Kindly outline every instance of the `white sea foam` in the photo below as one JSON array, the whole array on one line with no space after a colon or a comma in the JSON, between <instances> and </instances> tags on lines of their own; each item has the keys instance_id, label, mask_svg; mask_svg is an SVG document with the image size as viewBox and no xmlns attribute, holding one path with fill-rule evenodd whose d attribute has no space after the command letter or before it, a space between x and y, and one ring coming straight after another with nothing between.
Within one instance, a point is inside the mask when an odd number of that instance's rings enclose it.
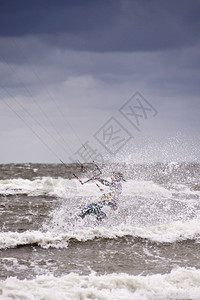
<instances>
[{"instance_id":1,"label":"white sea foam","mask_svg":"<svg viewBox=\"0 0 200 300\"><path fill-rule=\"evenodd\" d=\"M24 179L20 178L16 179L0 180L0 194L7 195L25 194L29 196L37 196L42 195L47 196L62 197L64 198L68 196L73 195L76 193L77 189L77 184L76 180L72 180L60 178L56 179L49 177L42 177L44 178L40 178L32 180Z\"/></svg>"},{"instance_id":2,"label":"white sea foam","mask_svg":"<svg viewBox=\"0 0 200 300\"><path fill-rule=\"evenodd\" d=\"M67 192L72 194L70 195L76 195L83 196L100 194L99 190L96 185L92 182L90 182L86 185L80 185L75 178L70 180L61 178L56 179L49 177L42 177L44 178L33 179L35 180L21 179L23 178L14 179L0 180L0 194L6 195L25 194L32 196L45 195L61 197L65 197ZM157 195L165 197L169 197L172 193L170 191L163 187L150 181L139 181L129 180L123 184L123 195L146 195L150 196ZM102 186L106 192L108 189L104 186Z\"/></svg>"},{"instance_id":3,"label":"white sea foam","mask_svg":"<svg viewBox=\"0 0 200 300\"><path fill-rule=\"evenodd\" d=\"M10 248L15 247L19 245L24 245L37 244L44 248L54 247L55 248L63 248L68 246L70 240L75 240L81 242L91 240L98 238L102 239L105 238L110 239L114 239L126 236L138 237L143 239L147 239L151 241L161 243L166 242L171 243L184 240L191 239L195 239L198 241L200 237L200 221L196 220L185 222L184 223L179 221L161 225L149 227L136 227L125 224L118 225L112 228L100 227L101 226L90 228L78 229L74 229L73 231L65 233L59 232L55 232L27 231L22 233L14 232L0 232L0 249Z\"/></svg>"},{"instance_id":4,"label":"white sea foam","mask_svg":"<svg viewBox=\"0 0 200 300\"><path fill-rule=\"evenodd\" d=\"M55 277L52 275L46 276L48 275L39 276L31 280L19 280L16 278L9 278L4 281L0 281L0 299L7 299L40 300L38 299L49 300L89 299L130 300L147 300L182 299L199 300L200 290L200 270L194 269L178 268L173 270L168 274L159 274L144 276L132 276L124 273L116 274L116 273L99 276L93 273L86 276L73 273L60 277Z\"/></svg>"},{"instance_id":5,"label":"white sea foam","mask_svg":"<svg viewBox=\"0 0 200 300\"><path fill-rule=\"evenodd\" d=\"M87 185L82 185L75 179L68 179L47 177L43 177L41 178L37 178L33 180L23 179L22 178L14 179L0 180L0 195L11 195L24 194L30 196L41 196L58 197L64 199L70 197L89 197L96 196L100 197L101 193L95 184L92 182L87 183ZM185 185L176 184L172 185L168 188L150 181L138 180L129 180L123 183L123 196L141 197L150 198L174 199L176 200L193 199L199 200L200 196L200 191L191 191L189 187ZM104 186L102 186L105 192L110 190Z\"/></svg>"}]
</instances>

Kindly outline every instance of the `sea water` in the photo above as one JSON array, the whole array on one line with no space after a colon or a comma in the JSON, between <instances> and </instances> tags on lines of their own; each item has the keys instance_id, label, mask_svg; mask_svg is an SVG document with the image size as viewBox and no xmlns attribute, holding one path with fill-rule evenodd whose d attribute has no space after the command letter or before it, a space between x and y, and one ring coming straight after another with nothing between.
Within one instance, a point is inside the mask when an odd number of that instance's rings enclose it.
<instances>
[{"instance_id":1,"label":"sea water","mask_svg":"<svg viewBox=\"0 0 200 300\"><path fill-rule=\"evenodd\" d=\"M83 186L73 175L74 171L83 181L91 177L95 170L89 164L83 171L78 165L72 164L65 166L53 164L9 164L0 165L0 222L1 226L0 239L0 299L136 299L200 299L200 164L171 162L163 164L123 165L102 166L102 178L110 180L110 171L117 168L123 172L127 182L123 182L123 191L118 201L118 209L113 211L108 207L104 209L108 217L101 222L97 222L95 216L86 216L83 220L78 216L81 210L90 203L99 201L104 193L110 191L102 185L103 193L92 180Z\"/></svg>"}]
</instances>

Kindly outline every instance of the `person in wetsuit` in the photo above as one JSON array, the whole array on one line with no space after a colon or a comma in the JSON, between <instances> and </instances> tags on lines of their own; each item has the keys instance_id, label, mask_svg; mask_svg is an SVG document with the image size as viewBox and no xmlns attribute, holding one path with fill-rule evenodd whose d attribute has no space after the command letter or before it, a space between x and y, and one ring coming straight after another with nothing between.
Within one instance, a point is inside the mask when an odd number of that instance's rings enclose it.
<instances>
[{"instance_id":1,"label":"person in wetsuit","mask_svg":"<svg viewBox=\"0 0 200 300\"><path fill-rule=\"evenodd\" d=\"M92 215L96 216L97 221L102 221L105 217L106 219L106 215L102 210L103 206L108 206L112 208L110 209L116 210L117 208L117 201L119 196L122 192L122 186L121 181L125 181L124 177L123 177L122 173L118 172L114 172L112 175L111 179L112 181L110 182L106 180L98 178L94 178L97 180L103 185L107 186L110 188L110 192L108 193L103 194L101 201L94 203L89 204L86 208L84 208L79 216L83 218L87 215Z\"/></svg>"}]
</instances>

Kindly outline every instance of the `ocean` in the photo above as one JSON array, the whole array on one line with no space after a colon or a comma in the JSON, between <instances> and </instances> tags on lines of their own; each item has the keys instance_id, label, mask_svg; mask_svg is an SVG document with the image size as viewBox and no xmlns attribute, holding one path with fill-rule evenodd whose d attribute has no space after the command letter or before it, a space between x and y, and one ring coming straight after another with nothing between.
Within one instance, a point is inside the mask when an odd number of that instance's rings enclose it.
<instances>
[{"instance_id":1,"label":"ocean","mask_svg":"<svg viewBox=\"0 0 200 300\"><path fill-rule=\"evenodd\" d=\"M83 220L78 216L82 208L93 202L99 201L103 193L108 191L104 185L102 193L93 181L83 185L73 176L74 172L84 181L91 177L96 171L93 165L88 164L82 169L78 164L69 164L65 166L60 164L6 164L0 165L0 221L1 228L0 237L0 299L47 300L81 299L134 299L144 300L165 299L200 299L200 164L170 162L170 163L106 165L102 167L102 178L110 180L111 171L116 169L122 171L126 180L123 184L123 190L118 202L118 208L115 212L108 207L104 208L108 217L101 222L97 222L95 216L86 216Z\"/></svg>"}]
</instances>

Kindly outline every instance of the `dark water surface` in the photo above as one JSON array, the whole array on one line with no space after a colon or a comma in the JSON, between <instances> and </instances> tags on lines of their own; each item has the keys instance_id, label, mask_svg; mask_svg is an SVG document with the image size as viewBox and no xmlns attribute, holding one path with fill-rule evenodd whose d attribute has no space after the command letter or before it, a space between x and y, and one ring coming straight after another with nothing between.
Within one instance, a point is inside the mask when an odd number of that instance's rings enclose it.
<instances>
[{"instance_id":1,"label":"dark water surface","mask_svg":"<svg viewBox=\"0 0 200 300\"><path fill-rule=\"evenodd\" d=\"M88 276L87 281L94 271L96 276L110 274L126 274L132 276L152 276L157 273L163 276L177 269L182 273L193 268L195 276L199 276L200 262L200 164L186 164L170 163L166 164L123 166L123 171L127 180L123 185L123 192L119 202L119 209L115 212L107 211L108 219L98 224L94 217L89 216L82 220L77 217L81 209L92 201L98 201L101 197L101 193L92 181L83 187L73 176L73 172L86 179L94 172L93 167L88 165L83 171L78 165L70 165L66 167L61 165L31 164L20 164L0 165L0 224L1 228L0 239L0 275L2 286L7 278L15 277L20 280L26 279L33 280L42 275L47 276L52 275L57 278L68 275ZM110 166L104 166L103 177L109 179ZM200 281L196 280L196 288L200 288ZM127 299L130 291L127 286ZM68 299L65 293L62 299ZM33 296L34 300L42 297ZM19 299L16 293L13 298ZM173 285L174 291L177 287ZM26 288L23 284L24 292ZM192 299L197 299L195 295Z\"/></svg>"}]
</instances>

